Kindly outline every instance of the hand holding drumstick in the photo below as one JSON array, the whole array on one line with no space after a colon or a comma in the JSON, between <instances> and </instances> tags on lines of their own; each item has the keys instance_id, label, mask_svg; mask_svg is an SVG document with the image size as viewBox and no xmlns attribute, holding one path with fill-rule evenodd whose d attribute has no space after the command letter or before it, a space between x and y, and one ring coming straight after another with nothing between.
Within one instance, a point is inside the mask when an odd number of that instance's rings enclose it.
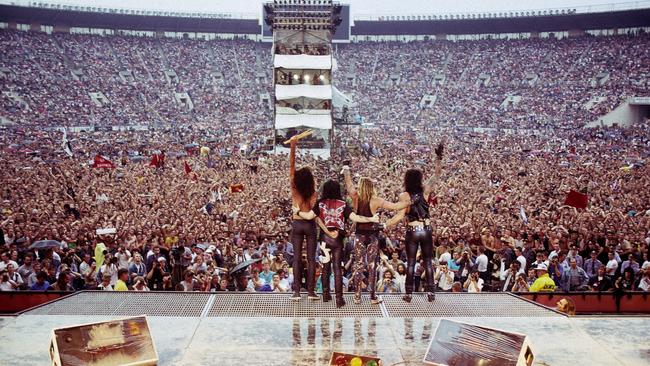
<instances>
[{"instance_id":1,"label":"hand holding drumstick","mask_svg":"<svg viewBox=\"0 0 650 366\"><path fill-rule=\"evenodd\" d=\"M293 136L288 140L284 141L284 144L293 143L298 141L299 140L309 136L313 133L313 130L309 129L311 130L307 130L299 134Z\"/></svg>"}]
</instances>

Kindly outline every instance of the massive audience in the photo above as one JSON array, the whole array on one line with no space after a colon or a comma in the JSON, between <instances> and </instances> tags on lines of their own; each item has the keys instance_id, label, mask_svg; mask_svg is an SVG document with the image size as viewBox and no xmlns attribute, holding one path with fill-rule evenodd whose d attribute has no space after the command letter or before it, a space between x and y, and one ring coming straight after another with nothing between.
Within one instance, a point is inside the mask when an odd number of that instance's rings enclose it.
<instances>
[{"instance_id":1,"label":"massive audience","mask_svg":"<svg viewBox=\"0 0 650 366\"><path fill-rule=\"evenodd\" d=\"M291 208L286 156L271 153L271 111L259 94L271 92L272 71L269 47L247 41L207 41L28 33L2 30L0 43L5 55L0 61L2 94L0 116L15 123L2 127L0 252L1 290L58 290L105 289L209 291L289 291L291 281L304 281L305 273L292 273L293 244L288 241ZM581 127L616 107L624 97L649 95L648 35L554 40L492 40L455 42L365 43L340 46L333 51L339 65L333 83L355 98L355 111L376 126L337 128L330 161L304 155L299 162L313 166L319 182L340 177L341 167L349 161L353 174L375 178L381 196L396 201L406 168L433 169L432 145L444 140L446 152L432 210L435 233L435 281L441 291L536 291L535 279L548 276L558 291L647 291L650 287L650 220L649 121L626 127L587 129ZM404 228L399 226L382 234L378 292L404 292ZM143 131L67 131L72 158L62 148L62 132L50 127L148 125ZM347 238L344 254L345 285L350 292L353 257L352 238ZM589 196L585 210L563 204L571 189ZM116 168L92 168L98 154L111 161ZM194 108L177 102L174 92L189 94ZM600 73L610 73L604 85L593 87L591 79ZM87 93L102 92L108 101L96 106ZM419 100L426 94L437 96L433 105L421 109ZM519 103L502 108L506 96L521 96ZM255 258L260 260L241 271L233 271L238 264ZM479 133L463 127L494 127L489 133ZM602 97L592 108L585 108L586 102Z\"/></svg>"}]
</instances>

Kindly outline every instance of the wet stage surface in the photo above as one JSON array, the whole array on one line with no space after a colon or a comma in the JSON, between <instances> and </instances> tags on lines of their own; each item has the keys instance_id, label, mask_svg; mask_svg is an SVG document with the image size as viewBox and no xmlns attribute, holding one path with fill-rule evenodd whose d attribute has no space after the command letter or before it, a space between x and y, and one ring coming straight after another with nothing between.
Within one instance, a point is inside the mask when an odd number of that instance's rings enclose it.
<instances>
[{"instance_id":1,"label":"wet stage surface","mask_svg":"<svg viewBox=\"0 0 650 366\"><path fill-rule=\"evenodd\" d=\"M385 365L421 365L430 340L441 317L430 316L420 317L363 316L358 318L330 316L326 317L273 316L241 317L216 315L204 309L197 317L184 314L149 316L149 324L158 353L161 365L326 365L333 351L381 357ZM455 320L529 335L535 358L535 365L650 365L650 343L648 339L650 328L650 317L580 317L568 318L542 308L549 316L527 316L518 313L512 316L502 309L504 316L497 316L487 311L488 316L462 316L444 315ZM65 326L124 317L116 312L106 315L106 308L97 303L92 303L87 311L56 315L51 313L64 313L60 309L31 311L19 316L0 318L0 365L45 365L49 363L48 348L51 329ZM317 306L304 301L290 306L299 307ZM258 299L259 314L268 311ZM345 306L347 313L354 313L354 304ZM444 303L443 297L439 297L433 307ZM205 305L214 308L209 298ZM99 315L91 315L93 306Z\"/></svg>"}]
</instances>

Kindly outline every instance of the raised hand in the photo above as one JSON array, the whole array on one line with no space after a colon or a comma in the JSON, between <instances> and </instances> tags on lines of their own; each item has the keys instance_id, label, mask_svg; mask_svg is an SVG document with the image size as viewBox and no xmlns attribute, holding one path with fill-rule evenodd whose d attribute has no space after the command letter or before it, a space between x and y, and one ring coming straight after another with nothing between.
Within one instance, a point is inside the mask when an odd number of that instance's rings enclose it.
<instances>
[{"instance_id":1,"label":"raised hand","mask_svg":"<svg viewBox=\"0 0 650 366\"><path fill-rule=\"evenodd\" d=\"M443 156L444 148L444 143L442 142L438 144L438 145L434 150L438 160L441 160Z\"/></svg>"}]
</instances>

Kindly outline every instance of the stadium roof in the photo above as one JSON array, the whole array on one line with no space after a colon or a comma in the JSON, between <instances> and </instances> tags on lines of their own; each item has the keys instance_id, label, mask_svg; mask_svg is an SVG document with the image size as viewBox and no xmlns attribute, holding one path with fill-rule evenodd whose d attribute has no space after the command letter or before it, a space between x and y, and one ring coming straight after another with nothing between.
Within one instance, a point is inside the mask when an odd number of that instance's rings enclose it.
<instances>
[{"instance_id":1,"label":"stadium roof","mask_svg":"<svg viewBox=\"0 0 650 366\"><path fill-rule=\"evenodd\" d=\"M394 15L432 15L461 14L469 11L476 12L508 12L559 9L565 8L574 9L579 13L589 13L607 11L629 10L635 8L645 8L650 7L650 1L612 0L460 0L439 0L433 1L411 0L344 0L343 3L351 5L354 19L369 20L366 18ZM144 1L122 0L0 0L0 4L26 6L75 6L97 8L119 8L146 11L231 14L231 18L241 19L246 18L259 18L261 6L266 0L185 0L181 2L174 0L154 0Z\"/></svg>"},{"instance_id":2,"label":"stadium roof","mask_svg":"<svg viewBox=\"0 0 650 366\"><path fill-rule=\"evenodd\" d=\"M568 9L558 10L455 14L439 15L385 16L362 17L354 21L352 36L377 35L418 35L511 33L603 29L642 27L650 27L650 6L649 8L584 13ZM177 13L173 12L118 9L74 6L76 7L29 7L10 5L0 5L0 21L30 24L54 25L72 27L136 30L246 34L261 34L261 13L256 17L244 16L236 19L236 14Z\"/></svg>"}]
</instances>

